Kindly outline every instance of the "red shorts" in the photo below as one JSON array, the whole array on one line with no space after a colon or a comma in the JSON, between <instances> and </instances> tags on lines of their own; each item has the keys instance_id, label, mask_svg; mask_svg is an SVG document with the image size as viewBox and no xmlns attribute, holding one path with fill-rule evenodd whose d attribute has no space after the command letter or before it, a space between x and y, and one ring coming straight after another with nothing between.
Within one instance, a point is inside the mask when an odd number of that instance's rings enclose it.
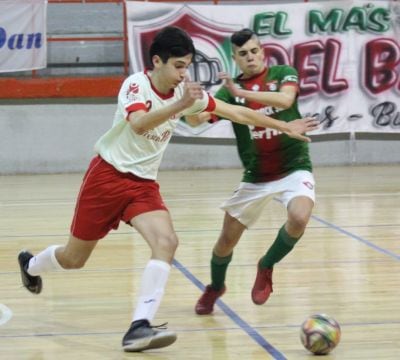
<instances>
[{"instance_id":1,"label":"red shorts","mask_svg":"<svg viewBox=\"0 0 400 360\"><path fill-rule=\"evenodd\" d=\"M71 234L76 237L82 240L98 240L104 237L112 229L117 229L121 220L129 224L130 220L136 216L143 213L156 210L164 210L168 211L159 192L159 186L157 182L153 180L145 179L140 178L130 173L121 173L105 161L99 155L92 160L84 177L78 197L73 220L71 226Z\"/></svg>"}]
</instances>

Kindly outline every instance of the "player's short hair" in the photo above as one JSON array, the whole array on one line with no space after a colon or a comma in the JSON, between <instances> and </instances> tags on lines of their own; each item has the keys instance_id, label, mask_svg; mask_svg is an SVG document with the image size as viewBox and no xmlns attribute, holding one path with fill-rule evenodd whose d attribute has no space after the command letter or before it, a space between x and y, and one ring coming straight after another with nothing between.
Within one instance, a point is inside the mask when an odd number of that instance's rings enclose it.
<instances>
[{"instance_id":1,"label":"player's short hair","mask_svg":"<svg viewBox=\"0 0 400 360\"><path fill-rule=\"evenodd\" d=\"M158 55L161 59L163 63L167 62L169 58L174 57L182 57L190 54L195 55L195 48L193 42L191 38L185 31L180 28L172 26L169 26L160 31L155 37L151 45L149 53L151 60L154 55Z\"/></svg>"},{"instance_id":2,"label":"player's short hair","mask_svg":"<svg viewBox=\"0 0 400 360\"><path fill-rule=\"evenodd\" d=\"M251 29L247 28L244 28L240 30L233 33L230 39L231 43L239 47L243 46L245 43L253 37L257 36L256 35Z\"/></svg>"}]
</instances>

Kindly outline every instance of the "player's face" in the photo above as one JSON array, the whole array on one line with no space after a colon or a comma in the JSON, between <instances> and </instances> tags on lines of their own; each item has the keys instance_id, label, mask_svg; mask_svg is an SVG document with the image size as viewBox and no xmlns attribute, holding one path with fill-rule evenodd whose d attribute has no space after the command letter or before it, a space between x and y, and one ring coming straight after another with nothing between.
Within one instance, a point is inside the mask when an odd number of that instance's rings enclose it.
<instances>
[{"instance_id":1,"label":"player's face","mask_svg":"<svg viewBox=\"0 0 400 360\"><path fill-rule=\"evenodd\" d=\"M168 59L167 63L162 63L161 59L154 64L159 76L158 77L164 88L172 89L176 87L185 79L187 72L192 60L192 54L189 54L183 57L172 57Z\"/></svg>"},{"instance_id":2,"label":"player's face","mask_svg":"<svg viewBox=\"0 0 400 360\"><path fill-rule=\"evenodd\" d=\"M258 74L263 71L265 67L264 60L264 52L260 45L259 40L255 37L253 37L240 47L233 45L233 59L239 67L243 73L245 77L251 77Z\"/></svg>"}]
</instances>

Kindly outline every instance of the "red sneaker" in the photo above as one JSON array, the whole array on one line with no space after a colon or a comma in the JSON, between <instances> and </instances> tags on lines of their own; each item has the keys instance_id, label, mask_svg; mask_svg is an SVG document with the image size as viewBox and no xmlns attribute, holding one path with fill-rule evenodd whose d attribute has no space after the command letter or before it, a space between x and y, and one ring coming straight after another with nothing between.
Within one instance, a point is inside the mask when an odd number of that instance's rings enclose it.
<instances>
[{"instance_id":1,"label":"red sneaker","mask_svg":"<svg viewBox=\"0 0 400 360\"><path fill-rule=\"evenodd\" d=\"M196 304L195 308L195 312L199 315L203 315L212 314L214 305L218 298L222 296L225 292L226 291L226 287L225 286L220 290L219 291L215 290L210 286L212 285L207 285L204 292Z\"/></svg>"},{"instance_id":2,"label":"red sneaker","mask_svg":"<svg viewBox=\"0 0 400 360\"><path fill-rule=\"evenodd\" d=\"M258 263L257 269L257 273L254 285L253 286L251 296L252 296L252 300L255 304L260 305L265 303L268 299L270 295L273 291L272 284L272 276L273 268L268 268L262 269Z\"/></svg>"}]
</instances>

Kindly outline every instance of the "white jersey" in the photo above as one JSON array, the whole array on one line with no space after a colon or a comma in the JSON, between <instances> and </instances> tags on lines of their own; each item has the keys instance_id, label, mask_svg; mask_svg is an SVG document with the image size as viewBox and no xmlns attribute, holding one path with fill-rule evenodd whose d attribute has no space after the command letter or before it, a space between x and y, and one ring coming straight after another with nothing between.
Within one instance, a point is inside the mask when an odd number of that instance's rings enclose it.
<instances>
[{"instance_id":1,"label":"white jersey","mask_svg":"<svg viewBox=\"0 0 400 360\"><path fill-rule=\"evenodd\" d=\"M129 172L139 177L149 179L156 179L162 156L177 124L181 116L199 113L203 111L212 111L216 105L213 99L206 92L201 100L196 100L194 104L179 114L173 116L159 126L140 135L136 134L132 129L127 119L130 112L141 110L150 111L159 109L176 102L184 95L184 84L180 83L169 95L160 94L152 85L146 72L139 72L128 77L124 82L119 93L117 110L115 114L112 128L99 139L95 145L95 150L104 160L112 165L119 171L125 173Z\"/></svg>"}]
</instances>

